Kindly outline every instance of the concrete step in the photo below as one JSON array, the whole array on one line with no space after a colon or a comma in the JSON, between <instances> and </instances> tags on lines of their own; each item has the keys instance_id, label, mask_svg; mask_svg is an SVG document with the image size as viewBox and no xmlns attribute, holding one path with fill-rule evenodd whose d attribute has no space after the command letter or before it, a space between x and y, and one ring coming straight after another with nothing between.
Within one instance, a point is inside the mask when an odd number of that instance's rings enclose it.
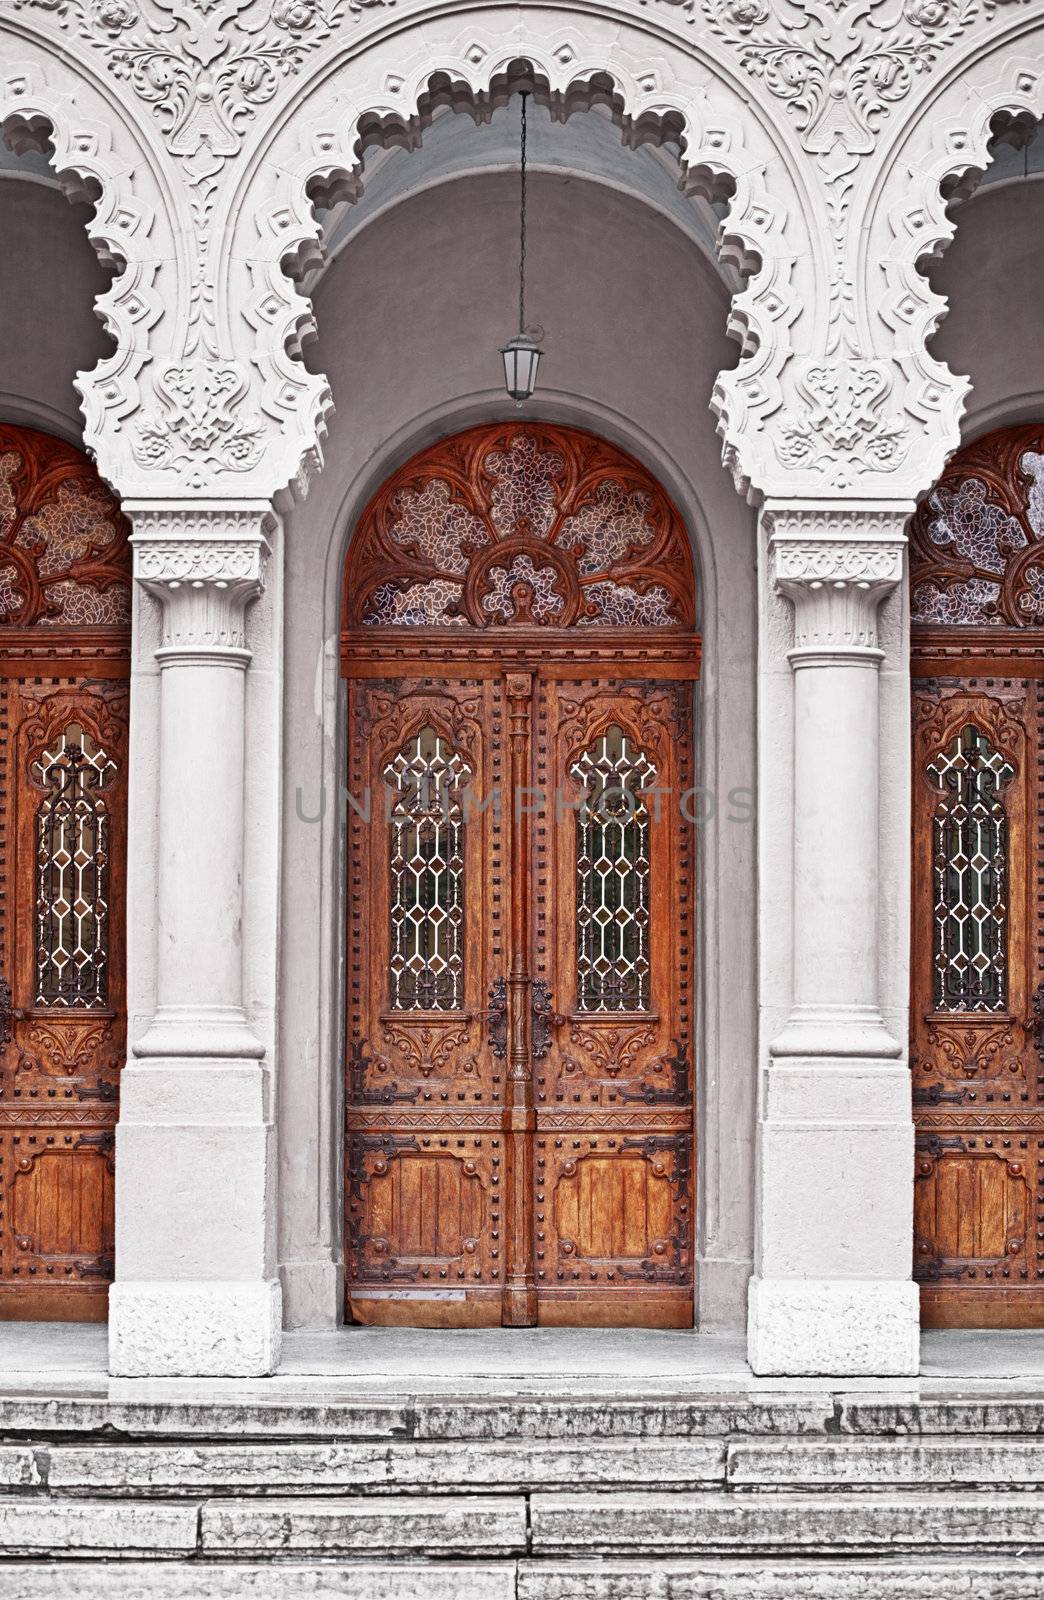
<instances>
[{"instance_id":1,"label":"concrete step","mask_svg":"<svg viewBox=\"0 0 1044 1600\"><path fill-rule=\"evenodd\" d=\"M916 1560L768 1562L743 1559L708 1561L651 1558L639 1560L408 1562L209 1562L14 1562L0 1566L3 1600L282 1600L307 1596L309 1600L950 1600L1039 1600L1044 1590L1044 1561L1033 1559Z\"/></svg>"},{"instance_id":2,"label":"concrete step","mask_svg":"<svg viewBox=\"0 0 1044 1600\"><path fill-rule=\"evenodd\" d=\"M534 1554L645 1552L710 1554L735 1552L830 1553L910 1550L967 1552L973 1550L1019 1549L1044 1551L1044 1496L1021 1492L982 1494L959 1491L891 1491L872 1494L753 1492L737 1494L607 1494L533 1495L530 1500L531 1548Z\"/></svg>"},{"instance_id":3,"label":"concrete step","mask_svg":"<svg viewBox=\"0 0 1044 1600\"><path fill-rule=\"evenodd\" d=\"M787 1440L731 1441L727 1448L727 1480L733 1486L821 1487L952 1486L1029 1486L1044 1483L1044 1439L891 1438L870 1440L858 1436L826 1440L801 1439Z\"/></svg>"},{"instance_id":4,"label":"concrete step","mask_svg":"<svg viewBox=\"0 0 1044 1600\"><path fill-rule=\"evenodd\" d=\"M522 1438L560 1441L690 1438L744 1438L933 1437L1044 1436L1044 1396L956 1396L952 1398L837 1393L635 1396L622 1389L609 1395L482 1395L357 1394L347 1398L268 1398L264 1383L243 1382L235 1395L223 1384L192 1385L193 1399L184 1398L186 1385L177 1382L148 1384L149 1399L132 1397L133 1384L118 1385L112 1397L69 1394L0 1394L0 1437L118 1436L127 1439L328 1439L332 1441L379 1439L513 1441Z\"/></svg>"},{"instance_id":5,"label":"concrete step","mask_svg":"<svg viewBox=\"0 0 1044 1600\"><path fill-rule=\"evenodd\" d=\"M726 1442L701 1438L633 1443L609 1441L562 1443L528 1440L498 1443L446 1441L423 1443L258 1443L245 1446L172 1443L161 1445L53 1445L24 1460L28 1447L0 1447L0 1482L16 1487L44 1480L55 1494L191 1495L377 1493L390 1490L471 1490L572 1488L577 1486L652 1485L680 1488L725 1481Z\"/></svg>"},{"instance_id":6,"label":"concrete step","mask_svg":"<svg viewBox=\"0 0 1044 1600\"><path fill-rule=\"evenodd\" d=\"M379 1550L382 1555L407 1554L451 1555L464 1553L509 1555L527 1552L527 1507L523 1497L458 1495L441 1497L409 1496L214 1500L203 1503L200 1519L200 1547L205 1556L266 1555L273 1557L298 1554L333 1556L361 1555Z\"/></svg>"},{"instance_id":7,"label":"concrete step","mask_svg":"<svg viewBox=\"0 0 1044 1600\"><path fill-rule=\"evenodd\" d=\"M101 1442L0 1445L0 1489L48 1488L55 1495L153 1497L428 1492L551 1491L561 1489L660 1489L672 1491L719 1485L738 1493L760 1489L837 1489L1030 1487L1044 1484L1044 1439L886 1439L858 1437L717 1440L700 1438L570 1441L523 1438L495 1442L458 1439L326 1442L287 1440L240 1444L173 1441L128 1444Z\"/></svg>"}]
</instances>

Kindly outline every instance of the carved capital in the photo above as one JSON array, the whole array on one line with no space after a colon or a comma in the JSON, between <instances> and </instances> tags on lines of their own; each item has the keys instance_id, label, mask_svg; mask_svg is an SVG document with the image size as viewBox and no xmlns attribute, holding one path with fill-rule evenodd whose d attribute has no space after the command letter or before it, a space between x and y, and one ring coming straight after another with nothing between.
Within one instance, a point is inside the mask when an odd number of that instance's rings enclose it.
<instances>
[{"instance_id":1,"label":"carved capital","mask_svg":"<svg viewBox=\"0 0 1044 1600\"><path fill-rule=\"evenodd\" d=\"M906 524L909 508L813 507L768 507L763 514L769 533L769 548L773 586L794 604L795 633L791 664L797 668L823 657L878 657L876 622L879 603L902 582Z\"/></svg>"},{"instance_id":2,"label":"carved capital","mask_svg":"<svg viewBox=\"0 0 1044 1600\"><path fill-rule=\"evenodd\" d=\"M156 656L163 662L189 657L201 661L217 657L225 663L244 666L250 659L246 644L244 616L247 604L262 592L269 547L266 536L274 519L268 506L145 505L132 502L126 507L133 521L134 577L163 607L162 641Z\"/></svg>"}]
</instances>

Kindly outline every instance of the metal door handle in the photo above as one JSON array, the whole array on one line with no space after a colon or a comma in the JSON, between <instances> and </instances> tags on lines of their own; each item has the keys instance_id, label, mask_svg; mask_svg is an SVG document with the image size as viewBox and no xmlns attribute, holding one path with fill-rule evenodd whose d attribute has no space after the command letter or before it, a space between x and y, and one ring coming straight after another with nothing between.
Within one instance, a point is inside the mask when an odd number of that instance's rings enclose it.
<instances>
[{"instance_id":1,"label":"metal door handle","mask_svg":"<svg viewBox=\"0 0 1044 1600\"><path fill-rule=\"evenodd\" d=\"M561 1026L566 1020L565 1016L555 1011L548 987L544 980L536 979L532 984L531 1016L532 1020L532 1055L535 1060L543 1060L550 1051L552 1030Z\"/></svg>"},{"instance_id":2,"label":"metal door handle","mask_svg":"<svg viewBox=\"0 0 1044 1600\"><path fill-rule=\"evenodd\" d=\"M483 1015L488 1025L491 1052L496 1059L501 1060L505 1059L507 1054L507 985L504 977L498 977L490 987L488 994L489 1004Z\"/></svg>"}]
</instances>

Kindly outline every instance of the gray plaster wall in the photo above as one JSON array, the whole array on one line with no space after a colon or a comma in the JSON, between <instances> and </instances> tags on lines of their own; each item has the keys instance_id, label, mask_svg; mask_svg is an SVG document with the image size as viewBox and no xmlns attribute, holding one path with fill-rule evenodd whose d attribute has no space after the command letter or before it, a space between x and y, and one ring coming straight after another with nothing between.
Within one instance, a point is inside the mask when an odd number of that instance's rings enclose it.
<instances>
[{"instance_id":1,"label":"gray plaster wall","mask_svg":"<svg viewBox=\"0 0 1044 1600\"><path fill-rule=\"evenodd\" d=\"M337 634L343 560L354 519L385 476L424 444L478 421L516 415L501 389L497 348L514 330L517 259L517 175L485 172L412 194L349 237L313 292L319 334L306 359L329 376L336 404L323 472L286 524L285 794L281 923L278 1109L280 1160L279 1246L289 1326L322 1325L339 1316L343 864L336 794L344 759ZM755 1059L755 826L726 820L729 790L755 787L755 519L723 470L709 401L715 373L738 356L725 334L727 290L703 251L667 217L617 189L574 176L535 172L531 179L527 320L543 327L546 352L538 396L526 414L588 426L638 455L659 477L684 513L697 551L705 657L698 731L700 783L713 794L718 815L700 829L698 1113L700 1322L703 1327L741 1329L752 1250Z\"/></svg>"},{"instance_id":2,"label":"gray plaster wall","mask_svg":"<svg viewBox=\"0 0 1044 1600\"><path fill-rule=\"evenodd\" d=\"M84 229L91 212L85 205L71 205L53 182L36 179L29 163L17 163L8 155L10 166L0 169L0 419L42 428L77 443L82 438L82 417L73 381L77 371L91 368L111 352L111 342L93 310L95 298L109 286L109 276L98 261ZM20 164L25 166L26 176L17 175Z\"/></svg>"},{"instance_id":3,"label":"gray plaster wall","mask_svg":"<svg viewBox=\"0 0 1044 1600\"><path fill-rule=\"evenodd\" d=\"M931 345L933 354L973 381L963 428L967 438L1004 424L1044 419L1044 302L1039 291L1042 230L1044 226L1044 173L984 185L953 211L957 235L929 274L933 288L948 298L951 307Z\"/></svg>"}]
</instances>

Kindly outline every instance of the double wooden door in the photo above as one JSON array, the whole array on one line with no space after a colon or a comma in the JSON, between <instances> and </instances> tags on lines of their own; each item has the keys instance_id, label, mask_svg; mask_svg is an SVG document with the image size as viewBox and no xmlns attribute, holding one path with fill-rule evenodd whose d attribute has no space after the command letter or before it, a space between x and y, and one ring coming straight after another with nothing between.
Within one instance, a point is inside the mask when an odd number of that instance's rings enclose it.
<instances>
[{"instance_id":1,"label":"double wooden door","mask_svg":"<svg viewBox=\"0 0 1044 1600\"><path fill-rule=\"evenodd\" d=\"M346 1255L348 1316L359 1322L426 1325L691 1324L693 1315L694 1149L692 1060L695 874L691 795L693 683L685 668L635 665L632 676L579 666L570 647L511 651L507 665L444 654L434 677L429 666L399 678L355 677L349 682Z\"/></svg>"}]
</instances>

